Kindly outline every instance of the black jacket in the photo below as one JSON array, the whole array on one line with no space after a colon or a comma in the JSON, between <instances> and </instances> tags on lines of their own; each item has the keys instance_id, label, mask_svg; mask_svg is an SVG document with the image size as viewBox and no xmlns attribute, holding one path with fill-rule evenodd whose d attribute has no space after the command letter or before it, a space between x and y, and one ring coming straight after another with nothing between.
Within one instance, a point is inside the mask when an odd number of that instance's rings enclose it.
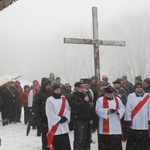
<instances>
[{"instance_id":1,"label":"black jacket","mask_svg":"<svg viewBox=\"0 0 150 150\"><path fill-rule=\"evenodd\" d=\"M127 82L124 86L123 84L123 88L127 91L127 95L129 95L129 94L134 92L134 87L132 83L131 82Z\"/></svg>"},{"instance_id":2,"label":"black jacket","mask_svg":"<svg viewBox=\"0 0 150 150\"><path fill-rule=\"evenodd\" d=\"M71 115L75 116L73 117L79 120L89 120L91 119L90 110L90 106L89 102L85 101L84 99L86 95L84 93L80 93L75 90L71 95L70 102L71 111Z\"/></svg>"},{"instance_id":3,"label":"black jacket","mask_svg":"<svg viewBox=\"0 0 150 150\"><path fill-rule=\"evenodd\" d=\"M118 96L121 100L124 105L126 105L127 99L127 95L128 97L127 92L124 88L120 87L121 88L115 89L116 91L116 96Z\"/></svg>"},{"instance_id":4,"label":"black jacket","mask_svg":"<svg viewBox=\"0 0 150 150\"><path fill-rule=\"evenodd\" d=\"M34 96L33 101L33 105L32 110L38 121L39 122L42 124L46 124L47 126L48 122L47 124L47 119L45 110L45 106L47 98L51 96L51 91L46 91L45 88L46 86L49 82L50 81L46 78L42 78L41 87L40 91L37 92Z\"/></svg>"},{"instance_id":5,"label":"black jacket","mask_svg":"<svg viewBox=\"0 0 150 150\"><path fill-rule=\"evenodd\" d=\"M144 92L146 93L150 93L150 86L146 87L148 88L144 88Z\"/></svg>"}]
</instances>

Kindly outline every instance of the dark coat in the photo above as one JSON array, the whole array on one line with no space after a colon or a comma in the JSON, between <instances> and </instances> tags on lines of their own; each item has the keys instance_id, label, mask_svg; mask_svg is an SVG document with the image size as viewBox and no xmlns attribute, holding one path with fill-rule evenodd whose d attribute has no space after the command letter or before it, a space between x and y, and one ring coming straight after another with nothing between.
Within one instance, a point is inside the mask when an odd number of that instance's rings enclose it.
<instances>
[{"instance_id":1,"label":"dark coat","mask_svg":"<svg viewBox=\"0 0 150 150\"><path fill-rule=\"evenodd\" d=\"M37 92L34 96L33 101L33 105L32 109L34 114L36 117L36 118L38 121L39 122L42 124L46 124L47 126L48 122L47 124L47 119L45 110L45 106L47 98L51 96L51 91L46 91L45 88L47 84L49 81L47 78L43 78L41 83L41 87L40 91Z\"/></svg>"},{"instance_id":2,"label":"dark coat","mask_svg":"<svg viewBox=\"0 0 150 150\"><path fill-rule=\"evenodd\" d=\"M126 105L127 100L127 96L128 96L127 92L124 88L120 87L121 88L115 89L116 91L116 96L118 96L121 100L124 105Z\"/></svg>"},{"instance_id":3,"label":"dark coat","mask_svg":"<svg viewBox=\"0 0 150 150\"><path fill-rule=\"evenodd\" d=\"M75 116L73 117L79 120L89 120L91 119L90 112L90 106L89 102L85 101L84 99L86 95L84 93L80 93L75 90L71 95L70 102L71 111L71 115Z\"/></svg>"},{"instance_id":4,"label":"dark coat","mask_svg":"<svg viewBox=\"0 0 150 150\"><path fill-rule=\"evenodd\" d=\"M123 88L127 91L127 95L129 95L129 94L134 92L134 87L132 83L131 82L127 82L124 86L123 84Z\"/></svg>"},{"instance_id":5,"label":"dark coat","mask_svg":"<svg viewBox=\"0 0 150 150\"><path fill-rule=\"evenodd\" d=\"M69 104L70 102L71 94L72 90L70 89L71 90L66 90L66 88L64 92L62 92L62 95L64 95L68 101Z\"/></svg>"},{"instance_id":6,"label":"dark coat","mask_svg":"<svg viewBox=\"0 0 150 150\"><path fill-rule=\"evenodd\" d=\"M150 86L146 87L148 88L144 88L144 92L146 93L150 93Z\"/></svg>"}]
</instances>

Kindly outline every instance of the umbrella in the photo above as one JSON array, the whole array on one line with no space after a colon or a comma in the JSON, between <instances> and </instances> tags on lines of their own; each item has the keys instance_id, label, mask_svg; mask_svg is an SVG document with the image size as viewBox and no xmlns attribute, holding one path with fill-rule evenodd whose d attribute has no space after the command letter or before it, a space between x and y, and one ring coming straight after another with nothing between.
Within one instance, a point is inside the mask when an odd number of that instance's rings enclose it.
<instances>
[{"instance_id":1,"label":"umbrella","mask_svg":"<svg viewBox=\"0 0 150 150\"><path fill-rule=\"evenodd\" d=\"M36 125L36 116L32 114L32 116L31 116L27 125L26 134L26 136L28 136L30 132L31 126L34 128Z\"/></svg>"},{"instance_id":2,"label":"umbrella","mask_svg":"<svg viewBox=\"0 0 150 150\"><path fill-rule=\"evenodd\" d=\"M0 77L0 86L1 86L7 83L17 79L23 75L19 74L11 74L13 75L8 74L6 75L4 75Z\"/></svg>"},{"instance_id":3,"label":"umbrella","mask_svg":"<svg viewBox=\"0 0 150 150\"><path fill-rule=\"evenodd\" d=\"M26 135L27 137L29 135L31 127L31 122L28 122L27 126Z\"/></svg>"},{"instance_id":4,"label":"umbrella","mask_svg":"<svg viewBox=\"0 0 150 150\"><path fill-rule=\"evenodd\" d=\"M0 11L12 4L18 0L0 0Z\"/></svg>"}]
</instances>

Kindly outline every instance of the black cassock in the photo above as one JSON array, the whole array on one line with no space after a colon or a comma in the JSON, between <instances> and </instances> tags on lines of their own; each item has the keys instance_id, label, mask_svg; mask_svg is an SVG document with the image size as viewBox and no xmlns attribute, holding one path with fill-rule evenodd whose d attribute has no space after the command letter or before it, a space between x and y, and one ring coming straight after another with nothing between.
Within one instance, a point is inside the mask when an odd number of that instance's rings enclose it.
<instances>
[{"instance_id":1,"label":"black cassock","mask_svg":"<svg viewBox=\"0 0 150 150\"><path fill-rule=\"evenodd\" d=\"M58 135L54 135L53 143L54 147L55 150L71 150L70 142L68 133L64 134Z\"/></svg>"},{"instance_id":2,"label":"black cassock","mask_svg":"<svg viewBox=\"0 0 150 150\"><path fill-rule=\"evenodd\" d=\"M99 143L98 142L99 145L99 150L122 150L122 146L121 135L106 135L100 134L98 135L99 141L98 139Z\"/></svg>"},{"instance_id":3,"label":"black cassock","mask_svg":"<svg viewBox=\"0 0 150 150\"><path fill-rule=\"evenodd\" d=\"M126 150L148 150L149 140L149 134L148 130L132 130L132 128L129 132L129 133L127 141Z\"/></svg>"}]
</instances>

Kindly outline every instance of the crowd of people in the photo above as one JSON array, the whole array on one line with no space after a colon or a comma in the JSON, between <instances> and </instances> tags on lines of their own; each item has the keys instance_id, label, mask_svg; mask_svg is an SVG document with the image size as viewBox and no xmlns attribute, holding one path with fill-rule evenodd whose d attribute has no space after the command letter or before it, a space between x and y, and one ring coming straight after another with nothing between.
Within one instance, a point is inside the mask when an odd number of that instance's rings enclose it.
<instances>
[{"instance_id":1,"label":"crowd of people","mask_svg":"<svg viewBox=\"0 0 150 150\"><path fill-rule=\"evenodd\" d=\"M31 123L33 129L37 129L37 136L41 136L42 142L42 150L54 149L57 150L71 150L70 142L68 134L70 130L74 130L74 135L73 150L91 150L92 135L98 128L98 150L122 150L122 141L127 141L126 150L150 150L150 144L149 130L150 122L150 94L150 78L143 79L140 75L135 77L135 83L133 84L129 82L126 75L116 79L114 82L110 83L108 79L107 75L103 75L100 82L97 81L97 77L94 76L90 78L82 78L74 84L74 88L68 83L62 85L60 76L55 78L54 73L51 73L49 77L41 79L41 84L35 79L32 86L26 85L22 88L19 81L12 81L5 84L0 88L0 108L3 126L13 123L21 122L21 109L24 108L24 123L26 124Z\"/></svg>"}]
</instances>

